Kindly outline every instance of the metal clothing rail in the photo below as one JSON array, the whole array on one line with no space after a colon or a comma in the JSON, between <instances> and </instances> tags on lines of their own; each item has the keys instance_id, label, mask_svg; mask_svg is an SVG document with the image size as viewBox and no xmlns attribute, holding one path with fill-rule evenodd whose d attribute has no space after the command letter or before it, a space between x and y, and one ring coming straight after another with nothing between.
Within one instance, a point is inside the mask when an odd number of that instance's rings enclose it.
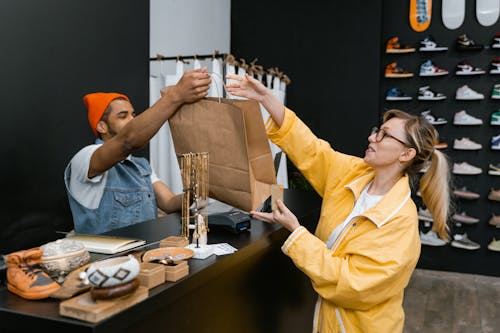
<instances>
[{"instance_id":1,"label":"metal clothing rail","mask_svg":"<svg viewBox=\"0 0 500 333\"><path fill-rule=\"evenodd\" d=\"M157 55L157 57L152 57L148 59L151 61L156 61L175 60L196 59L201 59L199 60L210 58L223 58L227 56L227 54L223 53L219 53L217 52L213 54L203 55L195 55L177 56L173 56L167 57L160 54Z\"/></svg>"}]
</instances>

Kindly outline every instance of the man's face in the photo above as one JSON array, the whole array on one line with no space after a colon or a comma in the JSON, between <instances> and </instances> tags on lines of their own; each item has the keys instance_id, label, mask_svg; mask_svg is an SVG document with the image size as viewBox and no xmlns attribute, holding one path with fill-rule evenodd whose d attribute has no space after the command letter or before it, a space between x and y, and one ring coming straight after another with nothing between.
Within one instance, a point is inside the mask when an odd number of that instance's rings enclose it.
<instances>
[{"instance_id":1,"label":"man's face","mask_svg":"<svg viewBox=\"0 0 500 333\"><path fill-rule=\"evenodd\" d=\"M132 106L127 100L118 99L114 100L110 103L111 108L110 112L105 122L107 126L107 134L111 137L115 136L127 123L135 117L135 113Z\"/></svg>"}]
</instances>

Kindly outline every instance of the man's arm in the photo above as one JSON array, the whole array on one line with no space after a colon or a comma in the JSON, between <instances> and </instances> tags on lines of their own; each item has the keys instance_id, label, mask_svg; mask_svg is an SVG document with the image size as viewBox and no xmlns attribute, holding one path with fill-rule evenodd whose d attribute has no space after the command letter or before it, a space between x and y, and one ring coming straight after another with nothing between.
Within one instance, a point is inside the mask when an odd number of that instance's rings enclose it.
<instances>
[{"instance_id":1,"label":"man's arm","mask_svg":"<svg viewBox=\"0 0 500 333\"><path fill-rule=\"evenodd\" d=\"M178 83L168 89L162 89L162 96L156 103L132 120L115 136L109 140L94 152L90 162L88 174L89 178L93 177L104 172L112 167L117 163L123 160L133 151L142 147L156 134L161 127L176 111L183 103L192 103L201 99L207 95L210 83L210 77L205 68L197 70L186 71Z\"/></svg>"},{"instance_id":2,"label":"man's arm","mask_svg":"<svg viewBox=\"0 0 500 333\"><path fill-rule=\"evenodd\" d=\"M174 195L166 184L161 181L156 181L153 185L154 190L158 207L166 213L170 213L181 210L182 205L182 194Z\"/></svg>"}]
</instances>

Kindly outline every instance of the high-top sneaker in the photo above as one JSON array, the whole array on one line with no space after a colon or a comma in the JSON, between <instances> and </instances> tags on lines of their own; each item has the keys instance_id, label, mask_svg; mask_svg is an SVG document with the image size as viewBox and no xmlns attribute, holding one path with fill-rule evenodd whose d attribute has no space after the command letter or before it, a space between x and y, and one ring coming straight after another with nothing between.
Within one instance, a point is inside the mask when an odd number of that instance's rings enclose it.
<instances>
[{"instance_id":1,"label":"high-top sneaker","mask_svg":"<svg viewBox=\"0 0 500 333\"><path fill-rule=\"evenodd\" d=\"M49 297L54 292L60 288L59 284L52 280L47 273L44 272L39 265L42 254L42 249L38 247L27 250L18 251L7 255L7 286L8 290L26 299L32 300L43 299Z\"/></svg>"},{"instance_id":2,"label":"high-top sneaker","mask_svg":"<svg viewBox=\"0 0 500 333\"><path fill-rule=\"evenodd\" d=\"M474 40L470 38L465 34L461 34L457 39L456 44L458 50L463 51L478 51L483 49L483 45L479 44L476 44Z\"/></svg>"}]
</instances>

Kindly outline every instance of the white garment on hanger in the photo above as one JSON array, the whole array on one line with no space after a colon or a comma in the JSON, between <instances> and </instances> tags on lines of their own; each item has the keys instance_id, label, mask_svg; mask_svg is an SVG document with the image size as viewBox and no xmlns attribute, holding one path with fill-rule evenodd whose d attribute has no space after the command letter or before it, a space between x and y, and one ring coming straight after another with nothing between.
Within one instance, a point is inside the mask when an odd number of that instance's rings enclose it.
<instances>
[{"instance_id":1,"label":"white garment on hanger","mask_svg":"<svg viewBox=\"0 0 500 333\"><path fill-rule=\"evenodd\" d=\"M197 59L195 59L194 62L194 69L199 69L201 68L201 64L199 60Z\"/></svg>"},{"instance_id":2,"label":"white garment on hanger","mask_svg":"<svg viewBox=\"0 0 500 333\"><path fill-rule=\"evenodd\" d=\"M223 85L222 68L220 60L218 58L214 58L213 60L212 58L212 68L211 72L213 73L211 76L211 85L210 87L208 96L211 97L223 97Z\"/></svg>"}]
</instances>

